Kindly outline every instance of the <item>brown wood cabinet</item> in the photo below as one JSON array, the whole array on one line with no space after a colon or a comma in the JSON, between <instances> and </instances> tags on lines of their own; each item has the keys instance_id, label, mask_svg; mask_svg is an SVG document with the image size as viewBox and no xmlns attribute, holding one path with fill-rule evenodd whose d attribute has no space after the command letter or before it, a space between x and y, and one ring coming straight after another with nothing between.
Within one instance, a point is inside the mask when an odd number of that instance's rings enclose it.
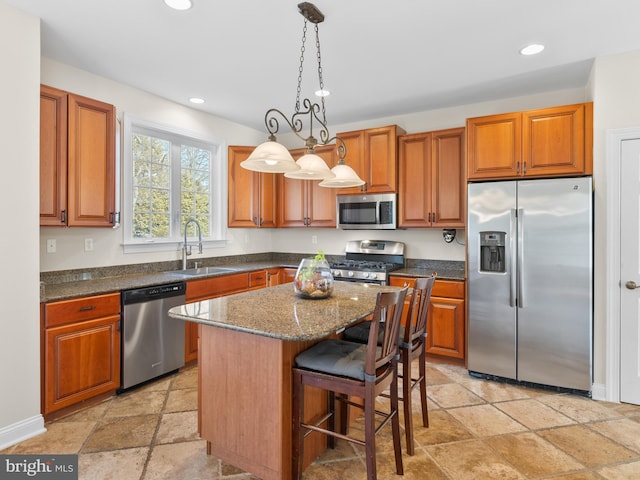
<instances>
[{"instance_id":1,"label":"brown wood cabinet","mask_svg":"<svg viewBox=\"0 0 640 480\"><path fill-rule=\"evenodd\" d=\"M336 199L337 189L318 186L319 181L292 179L288 178L283 175L277 175L278 206L277 227L315 227L336 228ZM327 164L331 168L335 162L335 145L317 146L315 151ZM306 153L306 148L294 150L290 152L296 160Z\"/></svg>"},{"instance_id":2,"label":"brown wood cabinet","mask_svg":"<svg viewBox=\"0 0 640 480\"><path fill-rule=\"evenodd\" d=\"M463 228L465 224L466 183L465 168L464 127L444 130L399 136L399 164L398 227L407 228L433 227L442 228Z\"/></svg>"},{"instance_id":3,"label":"brown wood cabinet","mask_svg":"<svg viewBox=\"0 0 640 480\"><path fill-rule=\"evenodd\" d=\"M461 363L465 362L466 349L465 340L466 336L465 321L465 281L441 280L437 279L432 291L428 316L427 331L427 355L452 360L456 363ZM402 286L407 282L412 285L414 278L410 277L390 275L389 284L393 286Z\"/></svg>"},{"instance_id":4,"label":"brown wood cabinet","mask_svg":"<svg viewBox=\"0 0 640 480\"><path fill-rule=\"evenodd\" d=\"M115 140L115 107L109 104L42 85L40 100L40 226L114 227L118 215L115 211L115 167L116 163Z\"/></svg>"},{"instance_id":5,"label":"brown wood cabinet","mask_svg":"<svg viewBox=\"0 0 640 480\"><path fill-rule=\"evenodd\" d=\"M361 179L366 182L364 186L340 189L339 194L359 193L363 191L370 193L392 193L397 191L398 185L397 177L398 157L398 137L406 132L396 125L341 133L336 135L344 141L346 148L345 163L354 169Z\"/></svg>"},{"instance_id":6,"label":"brown wood cabinet","mask_svg":"<svg viewBox=\"0 0 640 480\"><path fill-rule=\"evenodd\" d=\"M42 409L45 416L64 408L69 407L102 394L113 392L120 386L120 293L109 294L48 303L43 306L43 392Z\"/></svg>"},{"instance_id":7,"label":"brown wood cabinet","mask_svg":"<svg viewBox=\"0 0 640 480\"><path fill-rule=\"evenodd\" d=\"M240 165L251 153L255 147L247 146L229 146L228 151L228 227L257 228L276 228L276 174L255 172L244 169Z\"/></svg>"},{"instance_id":8,"label":"brown wood cabinet","mask_svg":"<svg viewBox=\"0 0 640 480\"><path fill-rule=\"evenodd\" d=\"M249 290L249 273L234 274L188 281L186 285L186 303L193 303L209 299L241 292ZM185 322L185 363L194 362L198 357L198 324L194 322Z\"/></svg>"},{"instance_id":9,"label":"brown wood cabinet","mask_svg":"<svg viewBox=\"0 0 640 480\"><path fill-rule=\"evenodd\" d=\"M586 103L472 118L467 119L468 168L467 176L469 180L477 180L528 177L543 177L581 175L588 175L592 173L593 155L593 103Z\"/></svg>"}]
</instances>

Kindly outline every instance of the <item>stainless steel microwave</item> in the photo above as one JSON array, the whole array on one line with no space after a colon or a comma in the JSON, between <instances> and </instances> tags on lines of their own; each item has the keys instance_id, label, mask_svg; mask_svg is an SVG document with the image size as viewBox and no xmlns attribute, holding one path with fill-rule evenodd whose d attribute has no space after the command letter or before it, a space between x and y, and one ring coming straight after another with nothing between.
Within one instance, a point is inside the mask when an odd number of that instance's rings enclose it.
<instances>
[{"instance_id":1,"label":"stainless steel microwave","mask_svg":"<svg viewBox=\"0 0 640 480\"><path fill-rule=\"evenodd\" d=\"M341 229L373 229L377 230L384 229L396 229L396 200L397 198L395 193L387 194L369 194L347 195L337 195L337 226Z\"/></svg>"}]
</instances>

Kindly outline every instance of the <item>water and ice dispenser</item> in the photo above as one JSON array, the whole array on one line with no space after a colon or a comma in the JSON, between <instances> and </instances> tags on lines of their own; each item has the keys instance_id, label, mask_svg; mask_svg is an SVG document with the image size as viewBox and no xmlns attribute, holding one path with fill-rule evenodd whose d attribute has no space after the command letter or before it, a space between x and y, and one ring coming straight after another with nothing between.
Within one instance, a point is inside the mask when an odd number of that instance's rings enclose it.
<instances>
[{"instance_id":1,"label":"water and ice dispenser","mask_svg":"<svg viewBox=\"0 0 640 480\"><path fill-rule=\"evenodd\" d=\"M502 273L506 272L505 245L505 241L506 233L498 231L484 231L479 232L480 240L480 272L497 272Z\"/></svg>"}]
</instances>

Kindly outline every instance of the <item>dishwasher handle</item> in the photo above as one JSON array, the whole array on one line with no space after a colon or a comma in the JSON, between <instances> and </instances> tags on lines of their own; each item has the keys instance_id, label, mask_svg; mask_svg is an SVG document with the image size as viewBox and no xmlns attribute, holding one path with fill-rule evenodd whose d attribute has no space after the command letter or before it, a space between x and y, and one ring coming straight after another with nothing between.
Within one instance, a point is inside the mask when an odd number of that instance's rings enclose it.
<instances>
[{"instance_id":1,"label":"dishwasher handle","mask_svg":"<svg viewBox=\"0 0 640 480\"><path fill-rule=\"evenodd\" d=\"M122 304L126 305L145 302L179 296L184 296L186 291L186 282L176 282L174 283L128 290L122 290L121 295Z\"/></svg>"}]
</instances>

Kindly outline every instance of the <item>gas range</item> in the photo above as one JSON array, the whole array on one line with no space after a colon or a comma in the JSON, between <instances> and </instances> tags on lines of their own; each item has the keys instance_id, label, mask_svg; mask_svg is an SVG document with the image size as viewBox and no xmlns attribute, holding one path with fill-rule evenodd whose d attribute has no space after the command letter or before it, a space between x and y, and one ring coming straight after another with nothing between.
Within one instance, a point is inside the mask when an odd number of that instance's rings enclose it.
<instances>
[{"instance_id":1,"label":"gas range","mask_svg":"<svg viewBox=\"0 0 640 480\"><path fill-rule=\"evenodd\" d=\"M405 261L404 253L405 243L380 240L361 240L357 241L348 241L345 249L346 259L329 263L335 281L347 281L380 284L384 286L387 282L387 273L402 268Z\"/></svg>"}]
</instances>

